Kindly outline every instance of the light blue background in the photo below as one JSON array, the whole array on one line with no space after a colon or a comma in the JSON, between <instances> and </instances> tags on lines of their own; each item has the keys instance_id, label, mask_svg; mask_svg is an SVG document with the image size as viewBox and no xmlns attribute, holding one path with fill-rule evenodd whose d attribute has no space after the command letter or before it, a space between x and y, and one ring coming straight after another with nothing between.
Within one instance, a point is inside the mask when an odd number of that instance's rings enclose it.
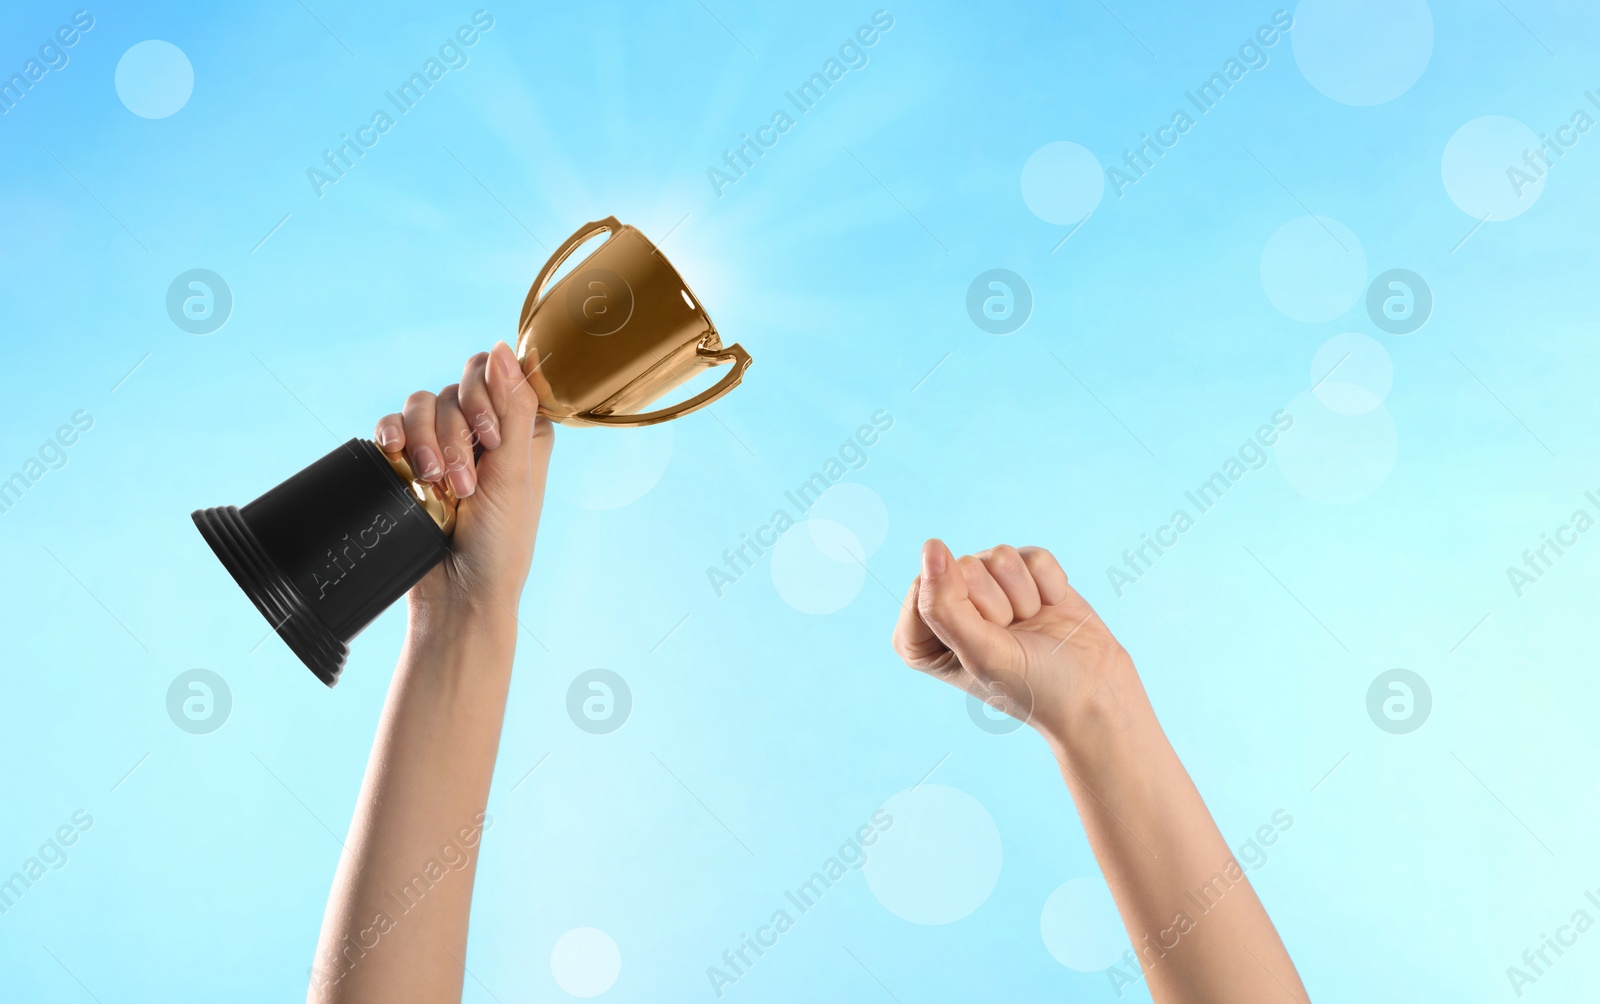
<instances>
[{"instance_id":1,"label":"light blue background","mask_svg":"<svg viewBox=\"0 0 1600 1004\"><path fill-rule=\"evenodd\" d=\"M923 927L891 914L854 873L728 993L749 1001L1116 1000L1107 977L1058 965L1039 936L1045 898L1096 867L1046 749L1028 730L997 737L974 727L958 694L899 666L887 640L921 540L939 534L961 551L1005 541L1050 546L1136 658L1164 723L1232 844L1283 808L1296 822L1253 878L1316 1001L1511 1000L1506 970L1598 886L1592 615L1600 545L1586 538L1519 599L1504 572L1596 489L1592 254L1600 133L1579 141L1526 214L1479 227L1445 192L1444 144L1469 119L1506 114L1542 133L1568 121L1590 87L1600 19L1580 3L1436 3L1433 52L1421 80L1390 103L1351 108L1312 87L1285 40L1150 173L1072 234L1031 214L1018 185L1024 162L1046 142L1075 141L1111 165L1270 18L1274 6L1229 2L1197 12L1112 1L1036 4L891 3L894 29L740 181L718 199L705 172L872 16L873 3L493 5L494 29L322 199L305 174L472 15L473 4L317 2L92 9L96 27L0 123L0 475L16 470L78 408L95 426L0 522L4 637L0 876L82 808L95 826L0 922L2 995L11 1000L284 1000L299 995L404 623L396 608L360 637L337 690L315 682L234 586L189 522L192 508L247 501L424 388L453 381L465 356L513 333L521 296L548 249L585 221L614 214L660 240L723 330L757 359L744 386L713 409L644 436L671 455L658 484L622 508L586 507L638 473L610 464L625 433L560 429L475 896L466 1000L561 1000L549 953L570 928L603 928L622 950L613 1001L712 1000L705 971L883 802L926 776L976 797L999 827L1004 859L994 894L962 921ZM1373 335L1392 359L1397 463L1373 494L1331 506L1297 492L1275 463L1248 476L1122 598L1104 574L1261 424L1311 386L1315 350L1342 331ZM718 599L705 573L878 408L896 420L853 480L884 499L889 534L852 603L821 616L785 604L764 563ZM1400 266L1424 275L1437 301L1429 324L1405 338L1380 333L1360 303L1324 324L1286 318L1262 289L1261 254L1275 230L1310 211L1340 221L1362 242L1371 277ZM135 117L112 85L121 54L148 38L178 45L195 67L193 97L171 118ZM209 337L180 332L164 310L168 283L189 268L214 269L232 286L233 317ZM1433 717L1413 735L1386 735L1365 714L1368 683L1395 666L1419 672L1433 688ZM968 283L991 267L1016 270L1032 287L1033 315L1015 335L987 335L965 313ZM608 737L579 732L564 711L568 683L594 666L630 681L633 718ZM194 666L225 677L235 706L221 731L192 737L166 717L167 685ZM13 74L74 8L28 0L0 14L0 74ZM1592 934L1528 993L1571 1001L1600 977Z\"/></svg>"}]
</instances>

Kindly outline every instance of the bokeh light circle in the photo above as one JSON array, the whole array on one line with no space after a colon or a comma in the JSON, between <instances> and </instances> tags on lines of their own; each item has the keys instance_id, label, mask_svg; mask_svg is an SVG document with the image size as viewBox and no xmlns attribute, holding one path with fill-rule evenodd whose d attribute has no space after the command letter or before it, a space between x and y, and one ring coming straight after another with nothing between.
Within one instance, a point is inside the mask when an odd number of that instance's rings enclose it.
<instances>
[{"instance_id":1,"label":"bokeh light circle","mask_svg":"<svg viewBox=\"0 0 1600 1004\"><path fill-rule=\"evenodd\" d=\"M882 807L892 821L871 851L864 869L870 891L889 912L912 923L935 925L951 923L970 915L988 899L998 880L1003 856L999 830L983 805L966 792L944 785L925 783L892 796Z\"/></svg>"},{"instance_id":2,"label":"bokeh light circle","mask_svg":"<svg viewBox=\"0 0 1600 1004\"><path fill-rule=\"evenodd\" d=\"M563 500L592 511L612 510L632 504L645 496L661 481L672 457L673 435L669 424L659 424L636 429L619 430L607 429L583 430L567 448L554 450L553 461L556 470L550 479L552 492Z\"/></svg>"},{"instance_id":3,"label":"bokeh light circle","mask_svg":"<svg viewBox=\"0 0 1600 1004\"><path fill-rule=\"evenodd\" d=\"M825 520L842 525L850 530L864 555L869 556L877 552L887 538L889 518L887 507L880 496L867 486L852 482L842 482L831 486L811 508L807 514L814 520ZM836 550L827 552L838 560L853 560L850 553ZM818 546L825 546L825 539L817 539Z\"/></svg>"},{"instance_id":4,"label":"bokeh light circle","mask_svg":"<svg viewBox=\"0 0 1600 1004\"><path fill-rule=\"evenodd\" d=\"M1366 334L1351 332L1337 335L1325 342L1314 355L1311 367L1312 390L1324 406L1339 414L1351 416L1364 414L1383 404L1392 386L1394 372L1392 359L1382 344Z\"/></svg>"},{"instance_id":5,"label":"bokeh light circle","mask_svg":"<svg viewBox=\"0 0 1600 1004\"><path fill-rule=\"evenodd\" d=\"M1476 219L1494 222L1509 220L1529 210L1543 193L1546 177L1542 162L1536 154L1529 163L1529 153L1538 149L1542 142L1528 126L1514 118L1489 114L1464 123L1451 137L1444 148L1441 167L1443 183L1449 197L1463 212Z\"/></svg>"},{"instance_id":6,"label":"bokeh light circle","mask_svg":"<svg viewBox=\"0 0 1600 1004\"><path fill-rule=\"evenodd\" d=\"M185 53L175 45L162 40L147 40L128 48L119 61L114 74L115 87L120 100L134 114L147 119L162 119L174 115L188 103L194 87L193 67Z\"/></svg>"},{"instance_id":7,"label":"bokeh light circle","mask_svg":"<svg viewBox=\"0 0 1600 1004\"><path fill-rule=\"evenodd\" d=\"M865 550L856 535L847 527L833 520L809 519L800 522L779 538L771 552L771 576L775 589L784 601L801 612L818 615L833 613L848 605L859 593L866 577Z\"/></svg>"},{"instance_id":8,"label":"bokeh light circle","mask_svg":"<svg viewBox=\"0 0 1600 1004\"><path fill-rule=\"evenodd\" d=\"M1430 61L1434 40L1433 18L1426 0L1304 0L1293 10L1294 26L1289 33L1294 57L1304 77L1315 89L1336 101L1352 106L1371 106L1391 101L1408 91L1422 75Z\"/></svg>"},{"instance_id":9,"label":"bokeh light circle","mask_svg":"<svg viewBox=\"0 0 1600 1004\"><path fill-rule=\"evenodd\" d=\"M1371 400L1359 414L1343 415L1325 406L1315 393L1308 390L1296 396L1286 409L1294 419L1293 425L1282 433L1274 451L1285 480L1299 493L1319 503L1332 505L1354 503L1371 495L1390 477L1397 458L1397 431L1389 411L1379 400ZM1342 393L1353 399L1370 392L1350 384Z\"/></svg>"},{"instance_id":10,"label":"bokeh light circle","mask_svg":"<svg viewBox=\"0 0 1600 1004\"><path fill-rule=\"evenodd\" d=\"M1352 231L1334 219L1317 216L1307 216L1288 221L1270 236L1263 251L1260 267L1261 281L1270 302L1289 318L1306 323L1321 323L1339 318L1360 300L1367 285L1367 259L1361 243Z\"/></svg>"},{"instance_id":11,"label":"bokeh light circle","mask_svg":"<svg viewBox=\"0 0 1600 1004\"><path fill-rule=\"evenodd\" d=\"M554 945L551 955L551 972L556 983L568 994L581 998L593 998L605 993L614 985L620 974L621 964L620 950L609 934L596 928L582 927L566 932Z\"/></svg>"},{"instance_id":12,"label":"bokeh light circle","mask_svg":"<svg viewBox=\"0 0 1600 1004\"><path fill-rule=\"evenodd\" d=\"M1020 182L1023 199L1030 211L1046 222L1061 225L1076 224L1088 217L1098 206L1104 194L1105 173L1093 152L1076 143L1060 141L1046 144L1035 151L1024 164Z\"/></svg>"},{"instance_id":13,"label":"bokeh light circle","mask_svg":"<svg viewBox=\"0 0 1600 1004\"><path fill-rule=\"evenodd\" d=\"M1103 878L1096 876L1075 878L1061 885L1048 898L1041 913L1040 928L1043 941L1052 956L1062 965L1079 972L1099 972L1117 963L1131 945L1110 890Z\"/></svg>"}]
</instances>

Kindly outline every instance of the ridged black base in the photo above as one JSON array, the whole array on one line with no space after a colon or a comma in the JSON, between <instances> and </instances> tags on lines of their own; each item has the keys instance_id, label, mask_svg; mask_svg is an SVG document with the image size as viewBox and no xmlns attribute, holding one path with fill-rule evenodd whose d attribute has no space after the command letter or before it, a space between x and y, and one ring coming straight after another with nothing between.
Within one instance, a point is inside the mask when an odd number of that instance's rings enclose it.
<instances>
[{"instance_id":1,"label":"ridged black base","mask_svg":"<svg viewBox=\"0 0 1600 1004\"><path fill-rule=\"evenodd\" d=\"M227 569L278 634L325 685L333 686L340 676L352 639L449 554L449 539L374 442L353 438L242 507L225 506L199 510L192 515L197 527Z\"/></svg>"},{"instance_id":2,"label":"ridged black base","mask_svg":"<svg viewBox=\"0 0 1600 1004\"><path fill-rule=\"evenodd\" d=\"M310 608L306 599L274 564L235 506L222 506L195 511L192 516L200 532L231 575L285 642L325 685L332 687L337 681L349 652L348 646L335 635Z\"/></svg>"}]
</instances>

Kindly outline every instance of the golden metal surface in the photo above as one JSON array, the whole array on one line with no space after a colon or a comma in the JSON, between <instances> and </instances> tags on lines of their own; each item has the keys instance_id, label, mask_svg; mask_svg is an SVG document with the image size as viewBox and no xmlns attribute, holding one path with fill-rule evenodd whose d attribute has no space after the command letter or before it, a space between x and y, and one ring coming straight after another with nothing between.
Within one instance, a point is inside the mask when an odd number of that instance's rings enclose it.
<instances>
[{"instance_id":1,"label":"golden metal surface","mask_svg":"<svg viewBox=\"0 0 1600 1004\"><path fill-rule=\"evenodd\" d=\"M689 287L658 249L639 231L611 217L585 225L565 241L540 270L522 306L515 352L530 385L538 393L540 414L565 425L647 426L688 414L720 398L737 386L753 360L738 343L723 348L718 332ZM458 501L445 481L431 482L419 479L404 456L383 452L398 476L444 533L453 533ZM640 411L705 370L726 364L727 370L715 385L678 403L653 411ZM608 237L572 271L550 287L551 277L581 245L603 232Z\"/></svg>"},{"instance_id":2,"label":"golden metal surface","mask_svg":"<svg viewBox=\"0 0 1600 1004\"><path fill-rule=\"evenodd\" d=\"M569 237L542 268L529 291L521 313L516 353L524 372L540 399L540 413L562 425L649 426L687 414L717 400L738 385L752 360L739 345L723 346L715 327L688 286L666 258L641 232L610 217L587 224ZM638 412L706 369L726 364L728 368L722 379L710 389L664 409ZM608 236L579 266L550 286L551 277L580 246L603 232Z\"/></svg>"}]
</instances>

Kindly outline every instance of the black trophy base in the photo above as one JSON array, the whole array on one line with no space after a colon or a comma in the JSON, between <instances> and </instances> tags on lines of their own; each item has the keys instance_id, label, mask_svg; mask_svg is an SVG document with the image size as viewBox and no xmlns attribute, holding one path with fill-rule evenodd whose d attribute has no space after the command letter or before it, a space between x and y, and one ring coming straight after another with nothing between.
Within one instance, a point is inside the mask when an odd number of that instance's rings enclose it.
<instances>
[{"instance_id":1,"label":"black trophy base","mask_svg":"<svg viewBox=\"0 0 1600 1004\"><path fill-rule=\"evenodd\" d=\"M448 554L448 539L373 442L356 439L346 443L242 508L226 506L198 510L192 514L199 531L240 587L299 659L328 687L337 683L354 637Z\"/></svg>"},{"instance_id":2,"label":"black trophy base","mask_svg":"<svg viewBox=\"0 0 1600 1004\"><path fill-rule=\"evenodd\" d=\"M297 656L325 684L331 687L336 683L350 650L312 611L306 599L278 569L254 535L236 506L224 506L195 511L193 518L200 532L232 577Z\"/></svg>"}]
</instances>

